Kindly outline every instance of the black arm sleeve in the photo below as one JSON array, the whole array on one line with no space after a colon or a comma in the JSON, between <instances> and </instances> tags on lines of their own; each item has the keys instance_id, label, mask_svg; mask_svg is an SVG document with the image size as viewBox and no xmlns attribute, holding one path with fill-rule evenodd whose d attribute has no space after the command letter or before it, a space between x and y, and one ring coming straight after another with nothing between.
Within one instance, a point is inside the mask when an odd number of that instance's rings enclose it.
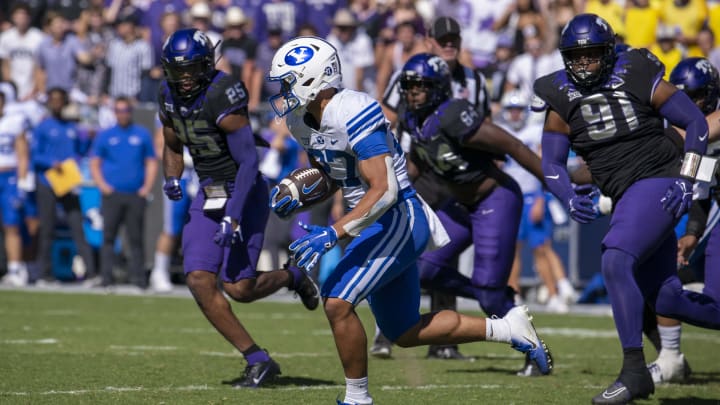
<instances>
[{"instance_id":1,"label":"black arm sleeve","mask_svg":"<svg viewBox=\"0 0 720 405\"><path fill-rule=\"evenodd\" d=\"M705 230L712 201L709 197L709 199L695 200L691 206L689 213L688 221L685 234L688 235L694 235L699 239L703 234Z\"/></svg>"}]
</instances>

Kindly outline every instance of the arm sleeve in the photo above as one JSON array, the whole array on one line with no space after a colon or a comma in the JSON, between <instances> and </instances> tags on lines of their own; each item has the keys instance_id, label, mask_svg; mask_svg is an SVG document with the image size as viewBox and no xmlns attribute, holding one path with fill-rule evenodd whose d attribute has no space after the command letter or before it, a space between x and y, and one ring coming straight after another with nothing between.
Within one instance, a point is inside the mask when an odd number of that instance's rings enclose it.
<instances>
[{"instance_id":1,"label":"arm sleeve","mask_svg":"<svg viewBox=\"0 0 720 405\"><path fill-rule=\"evenodd\" d=\"M660 108L659 112L663 117L667 118L670 123L678 127L685 129L686 133L684 148L685 152L694 152L703 155L706 151L709 131L706 119L702 113L687 95L681 91L675 91L663 104Z\"/></svg>"},{"instance_id":2,"label":"arm sleeve","mask_svg":"<svg viewBox=\"0 0 720 405\"><path fill-rule=\"evenodd\" d=\"M246 125L241 128L231 133L227 134L227 141L230 153L233 159L238 165L234 187L231 197L226 205L225 214L240 222L242 218L242 213L249 191L256 180L258 169L258 160L253 133L249 125Z\"/></svg>"},{"instance_id":3,"label":"arm sleeve","mask_svg":"<svg viewBox=\"0 0 720 405\"><path fill-rule=\"evenodd\" d=\"M544 132L542 139L542 167L547 187L563 204L567 209L570 199L575 195L566 166L570 147L570 142L567 136L563 134L554 132Z\"/></svg>"}]
</instances>

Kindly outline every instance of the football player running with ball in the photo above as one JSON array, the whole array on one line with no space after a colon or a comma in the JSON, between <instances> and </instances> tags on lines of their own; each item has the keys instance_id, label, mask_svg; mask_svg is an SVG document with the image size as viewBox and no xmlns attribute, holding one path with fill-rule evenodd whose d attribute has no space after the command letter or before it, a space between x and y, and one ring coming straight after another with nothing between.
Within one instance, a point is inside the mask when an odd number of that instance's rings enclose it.
<instances>
[{"instance_id":1,"label":"football player running with ball","mask_svg":"<svg viewBox=\"0 0 720 405\"><path fill-rule=\"evenodd\" d=\"M182 244L186 282L202 312L223 337L242 353L248 362L243 375L232 384L235 388L260 386L280 373L280 367L257 345L232 311L229 303L217 286L220 276L224 293L238 302L251 302L271 294L284 287L297 292L308 309L315 309L319 303L318 291L312 280L299 268L257 273L256 266L263 243L265 226L269 213L267 206L268 186L259 172L255 138L248 122L246 89L242 82L215 69L215 50L207 36L197 29L182 29L172 34L164 44L161 57L166 79L160 87L159 110L165 143L163 161L165 177L164 193L172 200L179 200L183 193L179 179L183 171L183 147L187 145L200 181L201 190L191 204L188 221L184 227Z\"/></svg>"},{"instance_id":2,"label":"football player running with ball","mask_svg":"<svg viewBox=\"0 0 720 405\"><path fill-rule=\"evenodd\" d=\"M595 184L615 202L609 231L602 241L602 261L601 266L623 352L622 368L617 379L593 399L594 404L625 404L636 398L644 398L654 392L654 385L643 354L642 335L644 301L648 302L658 314L707 328L720 329L720 306L711 297L683 290L676 273L677 240L673 229L677 221L688 209L692 200L692 185L697 174L700 157L707 150L708 126L702 113L686 94L662 79L665 67L646 49L631 49L616 55L614 32L606 21L594 14L581 14L570 20L561 33L560 49L566 68L535 80L534 91L539 98L534 105L547 110L542 141L542 162L548 188L563 203L573 219L586 224L597 216L590 198L574 192L565 166L571 146L587 163ZM686 131L684 159L671 138L664 134L663 118Z\"/></svg>"},{"instance_id":3,"label":"football player running with ball","mask_svg":"<svg viewBox=\"0 0 720 405\"><path fill-rule=\"evenodd\" d=\"M317 265L321 256L338 243L346 244L342 258L324 283L321 294L346 379L346 391L343 404L371 404L373 400L368 391L368 368L367 335L354 307L366 298L378 324L387 337L401 347L435 344L465 343L484 340L510 343L516 349L531 356L547 371L551 365L544 344L538 337L526 312L521 308L511 311L503 318L494 319L473 317L447 310L419 315L420 289L416 261L430 240L429 219L408 178L404 156L383 114L379 103L367 94L341 88L341 71L336 49L324 40L314 37L298 37L284 44L274 56L267 80L280 82L281 93L271 98L271 103L279 117L285 117L288 128L310 156L315 166L322 170L341 188L346 206L346 214L329 227L303 225L309 234L291 243L290 248L298 265L308 270ZM280 215L289 215L285 207L293 202L272 200L271 205Z\"/></svg>"}]
</instances>

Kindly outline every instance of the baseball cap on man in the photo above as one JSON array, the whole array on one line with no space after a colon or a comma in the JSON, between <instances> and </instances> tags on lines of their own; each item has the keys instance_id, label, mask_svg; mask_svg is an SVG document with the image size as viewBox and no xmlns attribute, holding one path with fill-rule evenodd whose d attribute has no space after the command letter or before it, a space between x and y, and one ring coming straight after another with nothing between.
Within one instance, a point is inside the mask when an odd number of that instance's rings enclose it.
<instances>
[{"instance_id":1,"label":"baseball cap on man","mask_svg":"<svg viewBox=\"0 0 720 405\"><path fill-rule=\"evenodd\" d=\"M431 27L429 32L430 36L436 39L442 38L447 35L454 35L461 36L461 31L459 23L454 19L450 17L438 17L433 23Z\"/></svg>"}]
</instances>

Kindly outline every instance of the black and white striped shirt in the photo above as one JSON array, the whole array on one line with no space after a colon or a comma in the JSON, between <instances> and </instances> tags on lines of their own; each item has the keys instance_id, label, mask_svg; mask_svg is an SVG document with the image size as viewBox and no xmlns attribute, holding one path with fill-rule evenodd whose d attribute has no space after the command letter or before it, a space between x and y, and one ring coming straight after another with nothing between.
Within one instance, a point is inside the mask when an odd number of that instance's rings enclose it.
<instances>
[{"instance_id":1,"label":"black and white striped shirt","mask_svg":"<svg viewBox=\"0 0 720 405\"><path fill-rule=\"evenodd\" d=\"M141 39L128 43L121 39L115 38L109 44L106 57L106 62L111 70L109 86L108 92L111 97L125 96L134 98L138 96L141 88L142 72L151 69L153 60L152 49L149 43Z\"/></svg>"}]
</instances>

